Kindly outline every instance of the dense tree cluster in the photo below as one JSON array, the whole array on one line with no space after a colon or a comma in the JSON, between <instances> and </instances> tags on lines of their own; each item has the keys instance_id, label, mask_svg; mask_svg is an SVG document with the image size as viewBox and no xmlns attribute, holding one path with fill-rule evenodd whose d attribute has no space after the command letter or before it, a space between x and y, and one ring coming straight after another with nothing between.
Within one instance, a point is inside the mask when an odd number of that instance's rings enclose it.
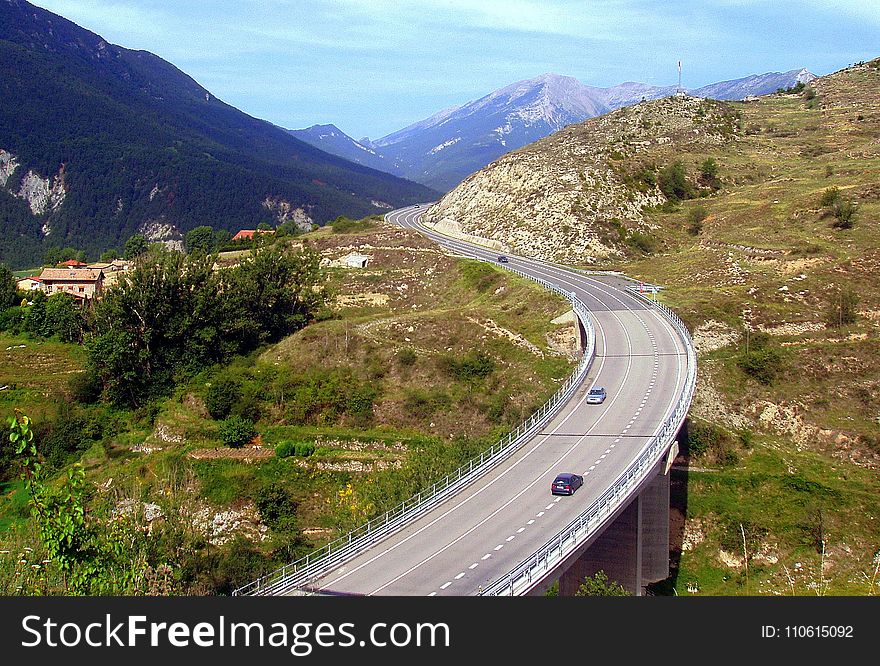
<instances>
[{"instance_id":1,"label":"dense tree cluster","mask_svg":"<svg viewBox=\"0 0 880 666\"><path fill-rule=\"evenodd\" d=\"M90 364L99 379L107 399L122 405L137 406L165 393L178 381L208 366L226 361L234 355L249 352L261 344L279 339L305 326L323 301L323 294L319 287L319 255L309 247L293 255L276 246L261 248L233 268L213 271L213 256L201 254L185 255L154 246L138 262L132 271L122 274L117 285L107 292L96 308L92 330L87 340Z\"/></svg>"}]
</instances>

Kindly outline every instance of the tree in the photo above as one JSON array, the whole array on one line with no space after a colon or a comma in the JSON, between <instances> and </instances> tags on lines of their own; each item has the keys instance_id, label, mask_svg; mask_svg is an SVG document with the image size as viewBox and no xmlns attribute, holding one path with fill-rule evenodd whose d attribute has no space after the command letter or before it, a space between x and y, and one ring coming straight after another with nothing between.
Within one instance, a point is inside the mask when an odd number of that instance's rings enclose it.
<instances>
[{"instance_id":1,"label":"tree","mask_svg":"<svg viewBox=\"0 0 880 666\"><path fill-rule=\"evenodd\" d=\"M52 334L48 327L46 318L47 296L42 290L38 290L33 294L32 304L28 309L25 321L25 329L34 335L42 337L51 337Z\"/></svg>"},{"instance_id":2,"label":"tree","mask_svg":"<svg viewBox=\"0 0 880 666\"><path fill-rule=\"evenodd\" d=\"M101 262L109 263L119 258L119 252L116 248L111 248L101 253L100 258Z\"/></svg>"},{"instance_id":3,"label":"tree","mask_svg":"<svg viewBox=\"0 0 880 666\"><path fill-rule=\"evenodd\" d=\"M210 254L214 252L216 245L216 239L213 228L209 226L204 225L195 228L188 232L185 237L185 245L187 253L192 254Z\"/></svg>"},{"instance_id":4,"label":"tree","mask_svg":"<svg viewBox=\"0 0 880 666\"><path fill-rule=\"evenodd\" d=\"M219 333L221 296L217 276L212 272L210 259L203 257L189 260L181 253L169 251L159 246L150 250L150 260L139 262L135 269L121 275L115 287L107 292L96 308L94 332L87 344L90 362L111 400L120 405L139 406L152 397L164 394L174 383L176 379L225 358L236 348L235 342L221 339Z\"/></svg>"},{"instance_id":5,"label":"tree","mask_svg":"<svg viewBox=\"0 0 880 666\"><path fill-rule=\"evenodd\" d=\"M709 157L700 164L700 179L702 183L713 190L717 190L720 189L720 181L718 177L718 165L714 158Z\"/></svg>"},{"instance_id":6,"label":"tree","mask_svg":"<svg viewBox=\"0 0 880 666\"><path fill-rule=\"evenodd\" d=\"M592 576L585 577L584 581L579 587L575 595L580 597L615 596L631 596L629 592L620 584L615 581L611 580L602 569Z\"/></svg>"},{"instance_id":7,"label":"tree","mask_svg":"<svg viewBox=\"0 0 880 666\"><path fill-rule=\"evenodd\" d=\"M239 264L236 270L224 274L224 288L228 299L224 305L224 332L227 336L239 340L244 350L249 350L264 342L277 340L305 326L326 297L320 288L320 257L317 251L308 247L297 253L289 253L277 245L257 249Z\"/></svg>"},{"instance_id":8,"label":"tree","mask_svg":"<svg viewBox=\"0 0 880 666\"><path fill-rule=\"evenodd\" d=\"M709 213L707 207L700 205L696 205L689 213L688 217L689 221L688 232L690 235L697 236L703 231L703 221L708 217Z\"/></svg>"},{"instance_id":9,"label":"tree","mask_svg":"<svg viewBox=\"0 0 880 666\"><path fill-rule=\"evenodd\" d=\"M0 264L0 309L5 309L19 302L19 298L16 279L11 270L4 264Z\"/></svg>"},{"instance_id":10,"label":"tree","mask_svg":"<svg viewBox=\"0 0 880 666\"><path fill-rule=\"evenodd\" d=\"M679 160L661 169L658 175L658 186L668 200L676 202L685 199L692 198L693 194L693 186L688 182L685 169L683 162Z\"/></svg>"},{"instance_id":11,"label":"tree","mask_svg":"<svg viewBox=\"0 0 880 666\"><path fill-rule=\"evenodd\" d=\"M44 330L48 332L48 336L57 335L62 342L81 342L85 326L85 322L81 308L76 302L73 297L65 293L58 293L48 298L45 308Z\"/></svg>"},{"instance_id":12,"label":"tree","mask_svg":"<svg viewBox=\"0 0 880 666\"><path fill-rule=\"evenodd\" d=\"M149 248L148 242L144 236L139 234L134 234L125 243L123 255L126 260L134 259L144 254Z\"/></svg>"}]
</instances>

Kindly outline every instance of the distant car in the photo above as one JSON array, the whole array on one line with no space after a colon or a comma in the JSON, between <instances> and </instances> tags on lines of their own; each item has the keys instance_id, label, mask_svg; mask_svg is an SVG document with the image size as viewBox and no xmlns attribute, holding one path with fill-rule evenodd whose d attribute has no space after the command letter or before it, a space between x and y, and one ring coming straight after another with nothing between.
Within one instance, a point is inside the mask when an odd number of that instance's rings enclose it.
<instances>
[{"instance_id":1,"label":"distant car","mask_svg":"<svg viewBox=\"0 0 880 666\"><path fill-rule=\"evenodd\" d=\"M418 205L414 205L414 208L419 208L420 206Z\"/></svg>"},{"instance_id":2,"label":"distant car","mask_svg":"<svg viewBox=\"0 0 880 666\"><path fill-rule=\"evenodd\" d=\"M554 495L572 495L577 489L583 485L583 477L577 474L571 473L560 473L555 479L551 485L551 493Z\"/></svg>"},{"instance_id":3,"label":"distant car","mask_svg":"<svg viewBox=\"0 0 880 666\"><path fill-rule=\"evenodd\" d=\"M603 403L607 396L606 389L602 387L596 387L589 390L587 395L586 402L589 404L599 404Z\"/></svg>"},{"instance_id":4,"label":"distant car","mask_svg":"<svg viewBox=\"0 0 880 666\"><path fill-rule=\"evenodd\" d=\"M506 256L502 255L500 256L498 256L498 262L503 263L508 263L508 259Z\"/></svg>"}]
</instances>

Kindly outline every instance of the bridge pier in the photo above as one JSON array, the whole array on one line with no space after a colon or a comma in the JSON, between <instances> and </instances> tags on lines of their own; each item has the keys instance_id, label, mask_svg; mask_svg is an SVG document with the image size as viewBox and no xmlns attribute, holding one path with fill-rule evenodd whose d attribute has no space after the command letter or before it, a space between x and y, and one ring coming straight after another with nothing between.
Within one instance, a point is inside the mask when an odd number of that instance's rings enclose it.
<instances>
[{"instance_id":1,"label":"bridge pier","mask_svg":"<svg viewBox=\"0 0 880 666\"><path fill-rule=\"evenodd\" d=\"M644 594L644 585L666 579L669 574L669 501L670 475L661 468L656 476L629 504L575 562L559 577L559 596L574 596L583 580L603 570L610 580L618 582L631 594L639 596Z\"/></svg>"}]
</instances>

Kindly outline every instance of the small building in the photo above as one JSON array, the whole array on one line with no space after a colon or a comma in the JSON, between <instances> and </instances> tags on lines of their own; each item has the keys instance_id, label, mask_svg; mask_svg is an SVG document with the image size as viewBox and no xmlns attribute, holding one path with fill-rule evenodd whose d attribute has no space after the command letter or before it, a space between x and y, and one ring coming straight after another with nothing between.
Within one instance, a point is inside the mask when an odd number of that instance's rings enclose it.
<instances>
[{"instance_id":1,"label":"small building","mask_svg":"<svg viewBox=\"0 0 880 666\"><path fill-rule=\"evenodd\" d=\"M370 258L369 256L356 253L351 253L344 258L344 265L351 268L365 268L367 265Z\"/></svg>"},{"instance_id":2,"label":"small building","mask_svg":"<svg viewBox=\"0 0 880 666\"><path fill-rule=\"evenodd\" d=\"M253 239L255 235L260 234L273 234L276 232L273 230L259 229L254 229L250 230L241 230L234 235L232 239L234 241L239 241L244 240Z\"/></svg>"},{"instance_id":3,"label":"small building","mask_svg":"<svg viewBox=\"0 0 880 666\"><path fill-rule=\"evenodd\" d=\"M77 298L90 299L98 296L102 293L104 275L102 271L87 269L65 268L44 268L39 278L43 284L42 288L48 296L58 293L66 293Z\"/></svg>"},{"instance_id":4,"label":"small building","mask_svg":"<svg viewBox=\"0 0 880 666\"><path fill-rule=\"evenodd\" d=\"M110 264L108 271L104 272L124 271L129 269L131 265L130 261L122 259L114 259Z\"/></svg>"},{"instance_id":5,"label":"small building","mask_svg":"<svg viewBox=\"0 0 880 666\"><path fill-rule=\"evenodd\" d=\"M23 291L34 291L42 289L42 279L38 276L31 276L29 277L25 277L17 280L16 285L17 289Z\"/></svg>"},{"instance_id":6,"label":"small building","mask_svg":"<svg viewBox=\"0 0 880 666\"><path fill-rule=\"evenodd\" d=\"M94 262L96 263L91 263L84 267L93 270L98 270L102 271L106 273L113 269L113 264L106 262Z\"/></svg>"},{"instance_id":7,"label":"small building","mask_svg":"<svg viewBox=\"0 0 880 666\"><path fill-rule=\"evenodd\" d=\"M61 263L56 266L61 267L66 267L72 269L80 268L84 268L88 265L80 261L71 259Z\"/></svg>"}]
</instances>

